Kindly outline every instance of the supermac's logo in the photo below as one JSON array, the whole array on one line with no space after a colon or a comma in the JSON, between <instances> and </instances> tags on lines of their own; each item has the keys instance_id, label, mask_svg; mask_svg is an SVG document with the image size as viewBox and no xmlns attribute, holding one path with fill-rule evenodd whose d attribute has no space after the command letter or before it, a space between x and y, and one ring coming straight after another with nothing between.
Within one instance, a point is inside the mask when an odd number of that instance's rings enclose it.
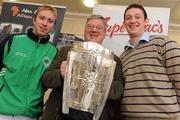
<instances>
[{"instance_id":1,"label":"supermac's logo","mask_svg":"<svg viewBox=\"0 0 180 120\"><path fill-rule=\"evenodd\" d=\"M110 36L110 38L114 35L127 35L126 29L124 23L120 24L122 23L118 24L120 23L115 23L111 24L108 24L106 33L108 33L105 35ZM156 23L150 23L146 26L145 31L149 32L158 33L163 33L164 31L164 26L161 22L161 20L157 19ZM106 17L105 18L105 19L107 22L111 21L112 18L108 16Z\"/></svg>"},{"instance_id":2,"label":"supermac's logo","mask_svg":"<svg viewBox=\"0 0 180 120\"><path fill-rule=\"evenodd\" d=\"M12 5L11 11L13 16L17 16L20 11L20 8L18 6L14 5L13 7Z\"/></svg>"}]
</instances>

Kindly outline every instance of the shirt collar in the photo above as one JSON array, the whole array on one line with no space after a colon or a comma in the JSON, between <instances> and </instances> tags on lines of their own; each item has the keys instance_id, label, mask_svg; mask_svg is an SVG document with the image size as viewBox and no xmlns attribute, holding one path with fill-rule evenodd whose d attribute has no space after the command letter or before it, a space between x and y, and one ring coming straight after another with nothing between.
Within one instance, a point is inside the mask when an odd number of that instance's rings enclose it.
<instances>
[{"instance_id":1,"label":"shirt collar","mask_svg":"<svg viewBox=\"0 0 180 120\"><path fill-rule=\"evenodd\" d=\"M132 48L134 48L140 44L140 43L145 42L149 42L149 33L147 32L146 31L143 35L138 41L135 45L133 45L130 43L130 39L125 46L125 49Z\"/></svg>"}]
</instances>

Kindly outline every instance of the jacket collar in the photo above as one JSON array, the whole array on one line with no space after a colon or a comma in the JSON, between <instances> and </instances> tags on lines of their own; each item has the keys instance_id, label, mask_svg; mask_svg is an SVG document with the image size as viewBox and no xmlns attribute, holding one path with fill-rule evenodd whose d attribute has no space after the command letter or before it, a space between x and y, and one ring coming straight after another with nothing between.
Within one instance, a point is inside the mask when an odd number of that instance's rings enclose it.
<instances>
[{"instance_id":1,"label":"jacket collar","mask_svg":"<svg viewBox=\"0 0 180 120\"><path fill-rule=\"evenodd\" d=\"M27 36L34 41L38 43L43 44L47 43L49 41L50 37L49 34L46 38L42 38L38 36L33 33L33 28L29 28L31 29L28 29Z\"/></svg>"}]
</instances>

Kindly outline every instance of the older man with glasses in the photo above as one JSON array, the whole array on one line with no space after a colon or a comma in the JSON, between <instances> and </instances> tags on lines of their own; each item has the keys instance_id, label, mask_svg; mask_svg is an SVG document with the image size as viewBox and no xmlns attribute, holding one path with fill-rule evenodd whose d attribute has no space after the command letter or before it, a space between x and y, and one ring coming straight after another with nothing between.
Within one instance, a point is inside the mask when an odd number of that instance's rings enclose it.
<instances>
[{"instance_id":1,"label":"older man with glasses","mask_svg":"<svg viewBox=\"0 0 180 120\"><path fill-rule=\"evenodd\" d=\"M43 77L43 84L47 87L49 87L54 88L53 89L47 102L46 108L43 114L42 119L43 120L92 120L93 114L86 112L73 109L70 109L70 113L65 115L66 114L62 114L62 104L63 84L63 78L65 74L67 54L71 47L65 47L60 50L60 51L54 62L51 67L47 70ZM113 80L110 92L104 109L101 115L100 120L114 120L115 111L114 110L114 100L116 100L120 99L123 91L123 86L120 72L121 70L121 65L118 57L114 55L114 59L116 62L116 68L114 76L114 80ZM106 33L107 23L103 16L99 15L91 15L87 20L86 27L85 25L84 35L85 41L89 41L94 42L101 44L102 43Z\"/></svg>"}]
</instances>

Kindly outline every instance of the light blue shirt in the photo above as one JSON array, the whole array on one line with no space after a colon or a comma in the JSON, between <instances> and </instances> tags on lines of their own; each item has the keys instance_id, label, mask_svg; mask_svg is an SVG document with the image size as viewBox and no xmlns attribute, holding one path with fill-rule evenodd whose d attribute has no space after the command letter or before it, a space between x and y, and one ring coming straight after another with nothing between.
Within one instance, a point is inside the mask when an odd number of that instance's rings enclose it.
<instances>
[{"instance_id":1,"label":"light blue shirt","mask_svg":"<svg viewBox=\"0 0 180 120\"><path fill-rule=\"evenodd\" d=\"M135 45L133 45L130 43L130 39L128 42L125 46L125 49L132 48L134 48L140 44L140 43L145 42L149 42L149 33L147 32L146 31L143 35L138 41Z\"/></svg>"}]
</instances>

